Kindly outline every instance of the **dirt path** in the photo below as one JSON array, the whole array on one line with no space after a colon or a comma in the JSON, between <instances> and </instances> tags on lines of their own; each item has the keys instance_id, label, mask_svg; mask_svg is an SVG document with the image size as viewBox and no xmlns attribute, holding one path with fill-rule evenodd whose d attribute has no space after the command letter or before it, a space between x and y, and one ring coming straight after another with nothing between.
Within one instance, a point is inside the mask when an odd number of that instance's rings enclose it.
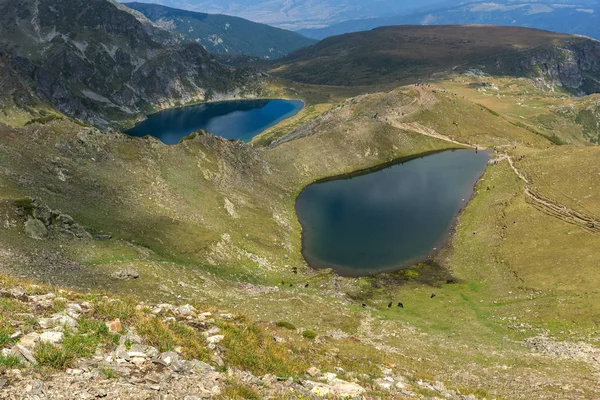
<instances>
[{"instance_id":1,"label":"dirt path","mask_svg":"<svg viewBox=\"0 0 600 400\"><path fill-rule=\"evenodd\" d=\"M527 201L537 209L549 215L567 222L581 227L590 232L596 233L600 233L600 221L598 221L592 216L583 214L551 200L543 197L540 193L533 190L530 182L522 172L516 167L514 162L508 154L504 153L499 153L502 155L494 160L498 162L506 160L514 172L525 184L524 193ZM473 144L461 142L416 122L403 122L401 118L388 118L387 122L391 125L397 128L418 133L441 140L470 148L479 148ZM422 104L428 101L422 97L428 95L419 89L420 96L417 100L418 104Z\"/></svg>"},{"instance_id":2,"label":"dirt path","mask_svg":"<svg viewBox=\"0 0 600 400\"><path fill-rule=\"evenodd\" d=\"M600 233L600 221L595 220L594 217L583 214L574 210L570 209L565 206L543 197L541 194L531 189L531 183L519 169L515 165L511 157L507 154L503 154L495 161L507 160L511 168L515 173L525 184L524 192L526 196L527 201L537 209L549 215L557 218L569 223L577 225L590 232L596 233Z\"/></svg>"}]
</instances>

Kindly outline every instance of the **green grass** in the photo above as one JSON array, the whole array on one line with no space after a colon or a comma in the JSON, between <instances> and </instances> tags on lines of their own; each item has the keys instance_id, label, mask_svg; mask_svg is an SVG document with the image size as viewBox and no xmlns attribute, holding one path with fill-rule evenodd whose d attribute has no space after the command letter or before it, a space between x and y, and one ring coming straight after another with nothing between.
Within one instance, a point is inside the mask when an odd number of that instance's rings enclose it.
<instances>
[{"instance_id":1,"label":"green grass","mask_svg":"<svg viewBox=\"0 0 600 400\"><path fill-rule=\"evenodd\" d=\"M172 351L175 347L176 344L174 335L167 325L158 319L154 318L150 318L146 319L143 319L136 324L136 329L138 333L148 345L156 347L159 351L163 352Z\"/></svg>"},{"instance_id":2,"label":"green grass","mask_svg":"<svg viewBox=\"0 0 600 400\"><path fill-rule=\"evenodd\" d=\"M4 371L8 369L13 369L21 367L22 365L21 361L19 357L10 355L6 356L0 355L0 371Z\"/></svg>"},{"instance_id":3,"label":"green grass","mask_svg":"<svg viewBox=\"0 0 600 400\"><path fill-rule=\"evenodd\" d=\"M286 321L277 321L276 324L276 326L290 330L296 330L296 326L291 323Z\"/></svg>"},{"instance_id":4,"label":"green grass","mask_svg":"<svg viewBox=\"0 0 600 400\"><path fill-rule=\"evenodd\" d=\"M311 330L304 330L302 334L303 337L310 340L314 340L317 336L316 332L315 332Z\"/></svg>"},{"instance_id":5,"label":"green grass","mask_svg":"<svg viewBox=\"0 0 600 400\"><path fill-rule=\"evenodd\" d=\"M60 347L48 342L39 342L34 349L34 356L40 366L48 367L59 370L63 370L74 365L74 362L77 356L76 352L69 352L66 348Z\"/></svg>"}]
</instances>

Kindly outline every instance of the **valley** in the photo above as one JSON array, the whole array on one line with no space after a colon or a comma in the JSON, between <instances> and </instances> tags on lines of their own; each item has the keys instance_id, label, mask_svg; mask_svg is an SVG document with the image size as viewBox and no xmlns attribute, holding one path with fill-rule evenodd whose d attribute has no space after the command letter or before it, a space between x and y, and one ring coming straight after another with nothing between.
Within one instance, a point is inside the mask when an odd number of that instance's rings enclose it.
<instances>
[{"instance_id":1,"label":"valley","mask_svg":"<svg viewBox=\"0 0 600 400\"><path fill-rule=\"evenodd\" d=\"M238 68L221 64L204 51L185 46L164 48L135 27L136 37L151 57L140 69L139 102L148 102L148 82L168 76L168 95L155 88L159 100L124 117L81 101L71 108L56 100L64 86L80 100L90 87L116 104L122 89L98 87L96 78L85 78L70 86L46 64L35 64L34 75L17 75L25 46L13 51L0 65L3 82L0 134L0 268L3 291L0 324L11 347L15 331L42 330L39 320L81 306L80 330L65 337L92 337L104 361L109 354L120 360L116 343L138 333L145 344L204 362L197 375L182 375L182 382L215 373L219 391L201 394L190 382L181 387L197 396L231 398L400 398L503 399L561 398L584 399L598 397L599 252L600 182L597 76L598 43L581 37L517 29L472 27L396 28L334 38L301 50L271 64ZM297 197L313 183L427 154L455 150L473 153L473 147L488 151L491 159L452 229L447 243L433 258L404 269L366 276L344 277L331 270L310 268L302 255L302 227L296 213ZM202 132L170 146L153 137L132 137L119 131L152 111L206 100L205 94L215 90L211 99L292 99L304 101L303 110L245 142ZM87 382L108 390L125 383L132 399L181 394L172 382L147 383L148 373L166 374L142 361L124 376L119 369ZM113 366L82 366L72 359L57 368L48 363L31 369L47 388L59 388L67 368L86 371ZM18 399L31 380L25 367L21 378L0 365L9 386L0 389ZM65 38L31 48L73 54L76 40ZM118 317L123 326L114 338L106 333L88 334ZM182 55L165 76L156 57L164 53ZM50 309L39 310L40 295L58 293ZM53 91L40 84L47 75L56 81ZM85 55L92 66L90 49L101 49L90 41ZM30 312L37 323L17 322ZM405 55L423 47L417 61ZM95 95L92 104L108 104ZM20 285L27 294L12 290Z\"/></svg>"}]
</instances>

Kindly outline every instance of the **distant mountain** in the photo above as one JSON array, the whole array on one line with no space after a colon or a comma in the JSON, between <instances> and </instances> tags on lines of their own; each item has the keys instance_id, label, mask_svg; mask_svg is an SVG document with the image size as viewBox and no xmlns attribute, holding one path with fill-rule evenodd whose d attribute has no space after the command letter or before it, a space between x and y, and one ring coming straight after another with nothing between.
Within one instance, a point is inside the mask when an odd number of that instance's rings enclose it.
<instances>
[{"instance_id":1,"label":"distant mountain","mask_svg":"<svg viewBox=\"0 0 600 400\"><path fill-rule=\"evenodd\" d=\"M347 20L363 18L383 17L421 8L433 4L441 3L442 0L346 0L139 0L145 3L155 3L175 8L206 13L215 13L233 15L254 21L292 30L307 28L320 28Z\"/></svg>"},{"instance_id":2,"label":"distant mountain","mask_svg":"<svg viewBox=\"0 0 600 400\"><path fill-rule=\"evenodd\" d=\"M246 84L254 79L250 72L225 66L219 63L200 44L168 45L157 42L149 32L149 28L137 17L117 7L109 0L0 0L0 79L6 76L0 96L0 105L23 107L39 102L46 103L69 116L100 127L116 126L123 121L134 120L151 111L165 107L222 96L231 97L246 89Z\"/></svg>"},{"instance_id":3,"label":"distant mountain","mask_svg":"<svg viewBox=\"0 0 600 400\"><path fill-rule=\"evenodd\" d=\"M247 55L267 59L274 59L286 55L295 50L315 43L315 39L310 39L294 32L246 20L241 18L217 14L208 14L183 10L152 4L133 2L124 5L141 13L158 27L170 32L178 42L187 42L192 41L202 44L211 53Z\"/></svg>"},{"instance_id":4,"label":"distant mountain","mask_svg":"<svg viewBox=\"0 0 600 400\"><path fill-rule=\"evenodd\" d=\"M495 25L528 27L564 33L579 34L591 37L600 40L600 3L595 0L565 0L561 1L543 0L538 1L516 0L498 0L494 2L476 1L464 2L458 5L448 4L435 9L381 18L358 19L346 21L323 28L298 30L305 36L321 40L326 37L367 30L382 26L403 25L413 24L418 25L484 24Z\"/></svg>"},{"instance_id":5,"label":"distant mountain","mask_svg":"<svg viewBox=\"0 0 600 400\"><path fill-rule=\"evenodd\" d=\"M478 74L504 75L544 79L548 83L578 94L600 92L600 82L597 78L600 73L600 42L583 37L524 28L489 26L413 26L379 27L371 31L352 33L328 38L316 44L293 53L275 64L272 73L285 78L304 83L349 86L380 84L399 85L427 78L436 73L455 71L473 71Z\"/></svg>"}]
</instances>

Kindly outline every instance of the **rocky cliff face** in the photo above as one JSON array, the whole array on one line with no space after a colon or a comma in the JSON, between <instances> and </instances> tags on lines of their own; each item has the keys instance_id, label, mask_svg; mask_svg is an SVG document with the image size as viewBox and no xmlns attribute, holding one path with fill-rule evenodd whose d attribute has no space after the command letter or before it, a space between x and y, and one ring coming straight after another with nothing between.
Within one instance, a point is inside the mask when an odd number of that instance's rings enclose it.
<instances>
[{"instance_id":1,"label":"rocky cliff face","mask_svg":"<svg viewBox=\"0 0 600 400\"><path fill-rule=\"evenodd\" d=\"M600 42L595 40L582 37L572 37L572 38L511 55L505 55L494 57L490 62L486 62L490 72L499 74L521 76L542 79L549 85L564 89L578 95L583 95L600 92Z\"/></svg>"},{"instance_id":2,"label":"rocky cliff face","mask_svg":"<svg viewBox=\"0 0 600 400\"><path fill-rule=\"evenodd\" d=\"M123 121L135 120L145 113L162 107L209 99L216 94L233 97L252 89L253 75L247 70L240 71L221 65L200 45L170 46L155 41L143 23L133 15L118 8L108 0L87 1L81 0L27 0L20 2L0 0L0 45L17 74L30 81L38 95L64 114L103 128L118 125Z\"/></svg>"}]
</instances>

